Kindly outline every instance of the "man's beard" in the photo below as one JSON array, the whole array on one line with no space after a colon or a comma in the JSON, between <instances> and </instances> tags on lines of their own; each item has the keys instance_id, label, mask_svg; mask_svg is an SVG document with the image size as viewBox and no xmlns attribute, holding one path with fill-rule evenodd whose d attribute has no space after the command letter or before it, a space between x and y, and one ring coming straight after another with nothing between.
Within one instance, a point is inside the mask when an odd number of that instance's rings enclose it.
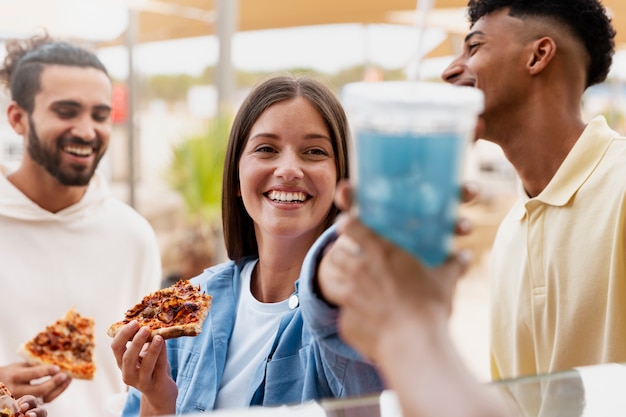
<instances>
[{"instance_id":1,"label":"man's beard","mask_svg":"<svg viewBox=\"0 0 626 417\"><path fill-rule=\"evenodd\" d=\"M42 143L37 133L31 117L29 115L28 120L29 125L28 144L27 149L30 156L34 161L46 169L50 175L57 179L62 184L66 186L83 186L87 185L93 176L98 164L104 153L102 149L102 140L98 138L88 142L76 137L68 136L62 136L53 145L49 147ZM96 157L91 167L80 165L70 165L70 167L64 169L61 164L61 155L63 147L69 143L83 146L88 145L93 146Z\"/></svg>"}]
</instances>

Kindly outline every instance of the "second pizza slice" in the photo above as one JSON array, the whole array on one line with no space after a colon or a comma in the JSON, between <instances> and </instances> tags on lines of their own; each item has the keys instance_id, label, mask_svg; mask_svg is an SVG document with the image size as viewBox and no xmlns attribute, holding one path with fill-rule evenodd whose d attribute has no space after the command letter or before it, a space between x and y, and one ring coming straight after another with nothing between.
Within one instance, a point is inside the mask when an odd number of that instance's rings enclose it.
<instances>
[{"instance_id":1,"label":"second pizza slice","mask_svg":"<svg viewBox=\"0 0 626 417\"><path fill-rule=\"evenodd\" d=\"M57 365L64 372L73 378L93 380L96 367L93 360L94 342L94 319L82 316L73 308L68 311L64 317L47 326L32 339L23 344L18 351L30 364L50 364Z\"/></svg>"}]
</instances>

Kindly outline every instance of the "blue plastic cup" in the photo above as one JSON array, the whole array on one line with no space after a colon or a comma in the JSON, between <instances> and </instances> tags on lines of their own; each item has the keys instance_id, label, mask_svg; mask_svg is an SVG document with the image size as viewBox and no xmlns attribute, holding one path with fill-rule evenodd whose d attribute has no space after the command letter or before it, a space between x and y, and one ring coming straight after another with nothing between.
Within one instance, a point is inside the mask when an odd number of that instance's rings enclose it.
<instances>
[{"instance_id":1,"label":"blue plastic cup","mask_svg":"<svg viewBox=\"0 0 626 417\"><path fill-rule=\"evenodd\" d=\"M463 164L467 147L474 137L477 118L483 108L483 93L476 88L453 86L449 84L402 81L364 82L347 84L342 91L342 100L347 112L355 138L352 154L353 180L356 184L356 208L359 217L367 226L412 254L429 266L440 265L450 254L459 204Z\"/></svg>"}]
</instances>

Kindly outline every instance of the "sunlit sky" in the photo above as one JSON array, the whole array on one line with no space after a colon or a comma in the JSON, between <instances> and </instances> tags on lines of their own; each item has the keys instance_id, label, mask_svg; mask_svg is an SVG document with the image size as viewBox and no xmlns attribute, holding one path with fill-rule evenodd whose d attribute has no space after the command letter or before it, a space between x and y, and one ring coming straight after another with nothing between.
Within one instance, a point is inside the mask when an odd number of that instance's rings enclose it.
<instances>
[{"instance_id":1,"label":"sunlit sky","mask_svg":"<svg viewBox=\"0 0 626 417\"><path fill-rule=\"evenodd\" d=\"M271 71L300 66L330 73L354 65L371 63L387 68L400 68L408 66L416 57L418 38L415 29L408 26L394 25L364 25L352 24L308 27L236 33L233 40L232 51L233 64L237 69ZM217 62L219 49L217 39L213 36L147 44L136 48L135 60L138 71L148 74L161 73L177 73L184 72L192 74L200 73L207 65L213 65ZM127 68L125 55L127 50L118 47L101 50L100 55L115 76L124 74ZM428 38L432 46L443 39L443 34L434 31Z\"/></svg>"}]
</instances>

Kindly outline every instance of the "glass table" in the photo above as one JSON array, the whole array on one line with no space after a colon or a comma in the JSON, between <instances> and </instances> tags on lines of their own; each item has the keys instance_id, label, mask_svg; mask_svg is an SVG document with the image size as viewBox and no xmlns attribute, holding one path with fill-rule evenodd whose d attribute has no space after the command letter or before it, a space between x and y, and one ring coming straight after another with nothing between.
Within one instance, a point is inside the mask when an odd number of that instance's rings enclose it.
<instances>
[{"instance_id":1,"label":"glass table","mask_svg":"<svg viewBox=\"0 0 626 417\"><path fill-rule=\"evenodd\" d=\"M558 416L569 417L601 417L626 416L626 364L608 364L576 368L571 370L547 375L505 380L489 384L494 388L502 392L520 412L521 416L554 417Z\"/></svg>"},{"instance_id":2,"label":"glass table","mask_svg":"<svg viewBox=\"0 0 626 417\"><path fill-rule=\"evenodd\" d=\"M490 382L487 386L505 396L521 417L626 417L626 364L606 364L578 368L558 373ZM242 410L225 410L211 413L212 416L229 417L385 417L401 417L395 395L391 392L385 392L380 395L337 400L332 399L298 405L272 408L259 407Z\"/></svg>"},{"instance_id":3,"label":"glass table","mask_svg":"<svg viewBox=\"0 0 626 417\"><path fill-rule=\"evenodd\" d=\"M544 375L504 380L488 383L489 387L505 396L521 417L626 417L626 364L607 364L577 368L567 371ZM343 400L330 400L320 402L328 417L350 417L354 416L375 417L400 417L394 397L384 393L380 396Z\"/></svg>"}]
</instances>

